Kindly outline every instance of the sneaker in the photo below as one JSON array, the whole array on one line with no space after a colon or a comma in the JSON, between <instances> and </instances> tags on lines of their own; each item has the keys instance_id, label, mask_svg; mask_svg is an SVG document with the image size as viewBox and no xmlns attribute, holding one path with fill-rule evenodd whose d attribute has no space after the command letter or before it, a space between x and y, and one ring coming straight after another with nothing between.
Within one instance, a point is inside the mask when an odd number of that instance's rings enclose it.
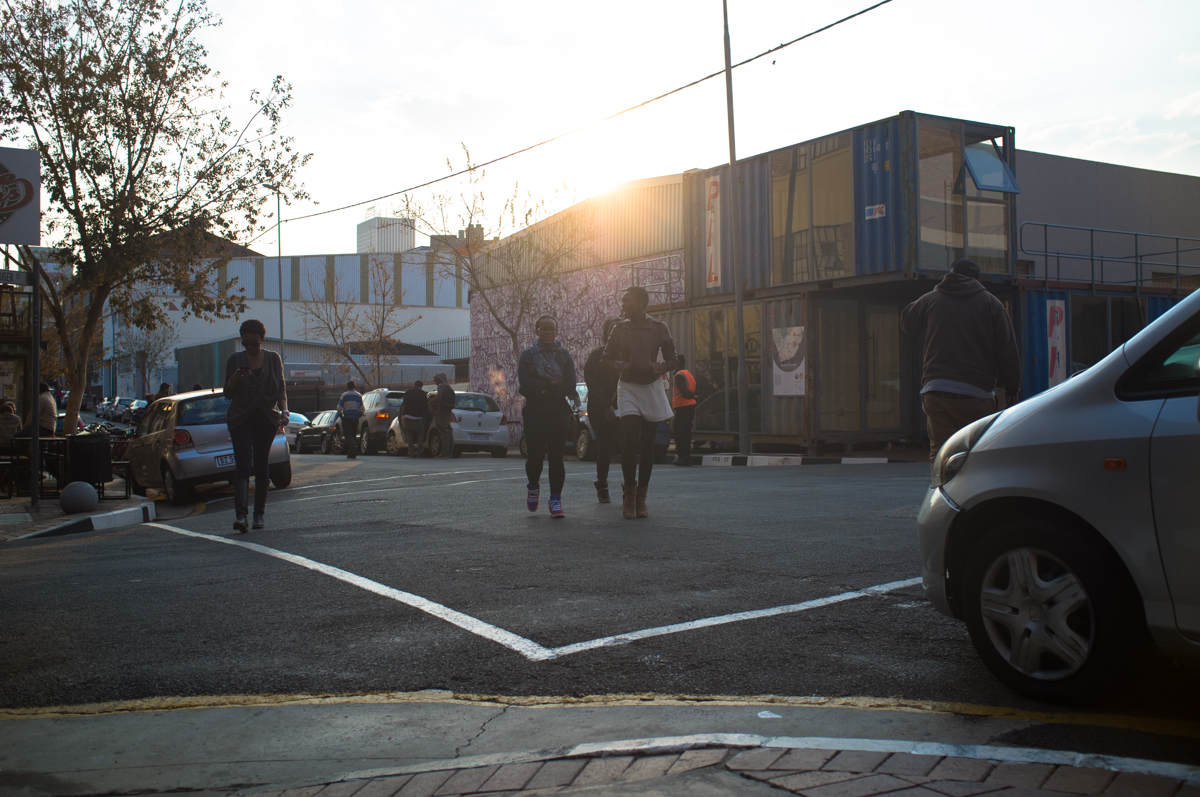
<instances>
[{"instance_id":1,"label":"sneaker","mask_svg":"<svg viewBox=\"0 0 1200 797\"><path fill-rule=\"evenodd\" d=\"M527 507L530 512L533 512L537 510L539 504L540 490L540 485L534 484L529 484L527 487Z\"/></svg>"},{"instance_id":2,"label":"sneaker","mask_svg":"<svg viewBox=\"0 0 1200 797\"><path fill-rule=\"evenodd\" d=\"M548 504L552 519L557 519L565 517L565 514L562 508L561 494L551 494Z\"/></svg>"}]
</instances>

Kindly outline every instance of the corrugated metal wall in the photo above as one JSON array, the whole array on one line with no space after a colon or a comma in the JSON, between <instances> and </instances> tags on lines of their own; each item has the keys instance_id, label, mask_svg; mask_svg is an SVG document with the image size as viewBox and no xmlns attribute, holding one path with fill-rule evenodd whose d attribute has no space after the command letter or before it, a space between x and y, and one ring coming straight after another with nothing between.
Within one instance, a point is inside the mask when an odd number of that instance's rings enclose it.
<instances>
[{"instance_id":1,"label":"corrugated metal wall","mask_svg":"<svg viewBox=\"0 0 1200 797\"><path fill-rule=\"evenodd\" d=\"M732 263L732 235L729 181L727 166L685 174L685 255L689 296L696 297L732 294L734 290ZM739 261L746 289L757 289L770 285L771 216L770 211L771 174L769 153L738 162ZM705 234L706 178L717 174L721 181L721 213L722 217L720 287L710 288L706 285Z\"/></svg>"},{"instance_id":2,"label":"corrugated metal wall","mask_svg":"<svg viewBox=\"0 0 1200 797\"><path fill-rule=\"evenodd\" d=\"M799 298L788 298L762 302L761 309L762 327L762 338L764 342L763 371L763 414L762 433L778 435L802 435L804 431L803 419L806 397L788 396L775 397L773 390L773 363L771 359L772 330L790 327L805 327L805 341L811 340L803 312L803 301Z\"/></svg>"},{"instance_id":3,"label":"corrugated metal wall","mask_svg":"<svg viewBox=\"0 0 1200 797\"><path fill-rule=\"evenodd\" d=\"M904 265L905 238L909 235L910 208L905 206L900 188L903 176L899 168L900 163L911 158L912 153L901 148L900 119L894 118L858 128L854 132L854 173L856 274L869 274L901 270ZM916 192L910 189L908 193L911 197Z\"/></svg>"}]
</instances>

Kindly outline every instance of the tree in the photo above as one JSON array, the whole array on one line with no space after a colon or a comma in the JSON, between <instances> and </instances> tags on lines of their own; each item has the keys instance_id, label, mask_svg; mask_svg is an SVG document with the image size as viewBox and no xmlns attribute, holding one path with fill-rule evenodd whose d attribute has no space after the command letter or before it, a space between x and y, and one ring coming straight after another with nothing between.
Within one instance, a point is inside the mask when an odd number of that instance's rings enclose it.
<instances>
[{"instance_id":1,"label":"tree","mask_svg":"<svg viewBox=\"0 0 1200 797\"><path fill-rule=\"evenodd\" d=\"M89 358L105 314L114 311L130 326L152 331L168 318L154 295L173 294L186 317L219 318L237 314L246 307L242 295L218 291L215 268L243 251L229 240L248 240L270 217L262 206L277 188L288 200L308 198L295 175L310 156L293 151L293 140L278 133L282 113L291 103L291 87L278 76L267 94L250 93L257 110L245 125L235 125L222 101L225 85L206 63L207 53L195 38L201 30L221 24L199 0L182 0L171 7L163 0L74 0L70 3L48 3L43 0L8 0L0 10L0 138L24 141L41 154L44 195L43 231L61 281L38 269L46 308L61 338L64 370L72 392L67 408L68 429L74 424L87 379ZM74 323L70 309L85 306L81 323Z\"/></svg>"},{"instance_id":2,"label":"tree","mask_svg":"<svg viewBox=\"0 0 1200 797\"><path fill-rule=\"evenodd\" d=\"M149 373L159 369L171 360L178 337L173 324L169 321L150 329L142 329L126 326L120 328L115 338L113 350L113 360L124 364L140 378L141 393L155 393L158 386L150 384Z\"/></svg>"},{"instance_id":3,"label":"tree","mask_svg":"<svg viewBox=\"0 0 1200 797\"><path fill-rule=\"evenodd\" d=\"M299 311L304 323L306 337L328 344L332 356L326 364L340 372L355 373L365 385L377 386L385 382L385 374L402 359L398 354L401 333L423 317L410 315L403 303L404 294L397 282L394 256L371 253L368 257L368 275L373 297L360 297L360 285L345 285L336 268L318 276L311 272L306 273L306 293L309 298L300 302Z\"/></svg>"}]
</instances>

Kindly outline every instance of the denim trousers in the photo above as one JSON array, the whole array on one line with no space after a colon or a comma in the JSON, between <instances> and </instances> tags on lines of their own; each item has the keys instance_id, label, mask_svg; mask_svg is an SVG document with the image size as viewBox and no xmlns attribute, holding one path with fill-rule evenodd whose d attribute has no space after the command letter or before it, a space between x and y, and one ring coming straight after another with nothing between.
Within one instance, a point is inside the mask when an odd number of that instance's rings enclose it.
<instances>
[{"instance_id":1,"label":"denim trousers","mask_svg":"<svg viewBox=\"0 0 1200 797\"><path fill-rule=\"evenodd\" d=\"M271 448L277 432L277 426L263 415L257 413L235 427L228 427L233 447L235 460L235 478L248 479L253 474L255 481L255 514L264 514L269 482L269 457ZM246 506L237 506L239 501L235 490L235 513L239 516L244 516L248 510Z\"/></svg>"}]
</instances>

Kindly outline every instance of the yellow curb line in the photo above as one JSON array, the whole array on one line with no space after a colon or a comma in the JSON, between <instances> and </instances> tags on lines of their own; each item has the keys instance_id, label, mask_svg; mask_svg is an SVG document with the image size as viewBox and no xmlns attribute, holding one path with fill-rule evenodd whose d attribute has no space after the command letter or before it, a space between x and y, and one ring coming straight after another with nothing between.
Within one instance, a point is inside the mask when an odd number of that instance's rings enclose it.
<instances>
[{"instance_id":1,"label":"yellow curb line","mask_svg":"<svg viewBox=\"0 0 1200 797\"><path fill-rule=\"evenodd\" d=\"M495 705L537 708L649 706L785 706L905 712L909 713L975 716L1049 724L1064 724L1132 730L1174 736L1200 739L1200 722L1160 718L1071 712L1043 712L965 703L865 697L674 695L651 693L574 696L502 696L428 690L411 692L318 693L167 697L66 706L14 709L0 709L0 720L44 719L252 706L406 704Z\"/></svg>"}]
</instances>

